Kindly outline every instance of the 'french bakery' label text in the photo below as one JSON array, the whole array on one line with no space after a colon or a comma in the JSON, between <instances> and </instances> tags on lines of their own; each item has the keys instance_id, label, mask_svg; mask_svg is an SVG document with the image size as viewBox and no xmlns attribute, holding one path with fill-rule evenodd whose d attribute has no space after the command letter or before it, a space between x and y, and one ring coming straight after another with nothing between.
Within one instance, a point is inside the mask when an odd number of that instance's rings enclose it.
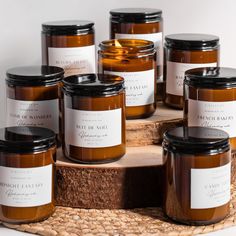
<instances>
[{"instance_id":1,"label":"'french bakery' label text","mask_svg":"<svg viewBox=\"0 0 236 236\"><path fill-rule=\"evenodd\" d=\"M7 99L7 115L6 119L7 123L7 127L12 126L38 126L47 128L51 129L56 133L60 132L59 131L59 99L48 100L40 101L30 101L16 100L8 98Z\"/></svg>"},{"instance_id":2,"label":"'french bakery' label text","mask_svg":"<svg viewBox=\"0 0 236 236\"><path fill-rule=\"evenodd\" d=\"M121 120L122 116L121 109L117 109L105 111L92 111L78 110L67 108L65 108L65 139L67 145L72 145L82 147L95 148L116 146L121 144L122 140L122 133Z\"/></svg>"},{"instance_id":3,"label":"'french bakery' label text","mask_svg":"<svg viewBox=\"0 0 236 236\"><path fill-rule=\"evenodd\" d=\"M124 72L108 71L104 71L105 74L112 74L117 75L123 77L125 81L126 97L126 106L141 106L151 104L154 102L154 93L155 73L154 69L150 70L137 72Z\"/></svg>"},{"instance_id":4,"label":"'french bakery' label text","mask_svg":"<svg viewBox=\"0 0 236 236\"><path fill-rule=\"evenodd\" d=\"M183 84L184 80L185 72L186 71L190 69L202 67L213 67L217 66L217 63L206 63L202 64L192 63L193 64L187 63L180 63L168 61L166 66L167 70L166 87L166 92L169 94L180 96L183 96Z\"/></svg>"},{"instance_id":5,"label":"'french bakery' label text","mask_svg":"<svg viewBox=\"0 0 236 236\"><path fill-rule=\"evenodd\" d=\"M51 203L52 197L52 165L47 165L47 166L31 168L16 168L6 167L0 166L0 204L2 205L14 207L30 207L43 205Z\"/></svg>"},{"instance_id":6,"label":"'french bakery' label text","mask_svg":"<svg viewBox=\"0 0 236 236\"><path fill-rule=\"evenodd\" d=\"M218 207L224 205L230 201L230 182L231 162L223 166L214 168L198 169L191 169L191 209L204 209Z\"/></svg>"},{"instance_id":7,"label":"'french bakery' label text","mask_svg":"<svg viewBox=\"0 0 236 236\"><path fill-rule=\"evenodd\" d=\"M188 125L191 126L196 126L216 128L221 129L225 131L229 134L230 137L236 137L236 105L235 101L217 102L211 102L188 99Z\"/></svg>"},{"instance_id":8,"label":"'french bakery' label text","mask_svg":"<svg viewBox=\"0 0 236 236\"><path fill-rule=\"evenodd\" d=\"M96 69L95 65L95 47L96 46L93 45L89 46L79 47L59 48L49 47L48 50L48 55L49 65L52 66L56 66L64 68L65 72L65 76L73 75L77 74L94 73Z\"/></svg>"}]
</instances>

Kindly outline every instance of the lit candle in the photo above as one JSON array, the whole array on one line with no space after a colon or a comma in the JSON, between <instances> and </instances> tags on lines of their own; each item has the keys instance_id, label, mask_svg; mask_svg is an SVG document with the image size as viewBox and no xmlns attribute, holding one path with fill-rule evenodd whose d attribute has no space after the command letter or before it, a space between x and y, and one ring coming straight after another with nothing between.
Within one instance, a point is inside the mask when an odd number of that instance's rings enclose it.
<instances>
[{"instance_id":1,"label":"lit candle","mask_svg":"<svg viewBox=\"0 0 236 236\"><path fill-rule=\"evenodd\" d=\"M147 117L153 114L156 108L156 85L155 81L156 75L156 54L153 43L145 40L127 39L121 39L119 40L114 40L104 41L100 44L99 57L99 71L100 73L117 75L123 77L125 81L126 93L126 118L131 119Z\"/></svg>"}]
</instances>

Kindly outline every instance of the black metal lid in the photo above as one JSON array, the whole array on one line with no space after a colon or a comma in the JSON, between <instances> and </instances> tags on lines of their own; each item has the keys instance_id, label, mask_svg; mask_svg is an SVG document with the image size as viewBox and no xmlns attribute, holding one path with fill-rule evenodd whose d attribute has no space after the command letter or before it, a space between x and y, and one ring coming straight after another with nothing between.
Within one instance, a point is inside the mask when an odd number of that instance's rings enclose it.
<instances>
[{"instance_id":1,"label":"black metal lid","mask_svg":"<svg viewBox=\"0 0 236 236\"><path fill-rule=\"evenodd\" d=\"M62 21L58 21L46 22L42 24L42 32L46 34L53 35L72 35L83 34L91 32L93 32L93 30L94 22L85 20L66 20Z\"/></svg>"},{"instance_id":2,"label":"black metal lid","mask_svg":"<svg viewBox=\"0 0 236 236\"><path fill-rule=\"evenodd\" d=\"M191 154L206 153L211 154L220 153L226 151L230 149L229 138L228 134L221 130L211 128L203 127L186 127L182 126L177 128L171 129L165 132L164 135L163 146L173 151L185 153L193 153Z\"/></svg>"},{"instance_id":3,"label":"black metal lid","mask_svg":"<svg viewBox=\"0 0 236 236\"><path fill-rule=\"evenodd\" d=\"M220 67L207 67L203 68L197 68L185 71L185 78L184 82L185 84L197 87L204 88L213 88L211 89L218 88L223 88L236 87L236 69L232 68Z\"/></svg>"},{"instance_id":4,"label":"black metal lid","mask_svg":"<svg viewBox=\"0 0 236 236\"><path fill-rule=\"evenodd\" d=\"M124 90L124 79L121 77L113 75L93 74L83 74L79 75L75 75L69 76L63 79L63 89L65 93L84 96L89 96L93 97L100 96L112 95L116 94L121 91Z\"/></svg>"},{"instance_id":5,"label":"black metal lid","mask_svg":"<svg viewBox=\"0 0 236 236\"><path fill-rule=\"evenodd\" d=\"M210 49L214 49L218 47L219 45L219 37L214 35L202 34L195 34L187 33L183 33L181 34L175 34L167 35L165 38L165 46L171 48L182 50L195 50Z\"/></svg>"},{"instance_id":6,"label":"black metal lid","mask_svg":"<svg viewBox=\"0 0 236 236\"><path fill-rule=\"evenodd\" d=\"M0 130L0 151L3 151L17 153L28 153L47 150L48 149L53 146L56 145L56 136L54 132L52 130L44 128L39 127L27 126L18 126L14 127L10 127L2 128Z\"/></svg>"},{"instance_id":7,"label":"black metal lid","mask_svg":"<svg viewBox=\"0 0 236 236\"><path fill-rule=\"evenodd\" d=\"M162 10L158 9L146 8L120 8L118 9L114 9L110 11L111 16L112 20L114 20L118 22L129 22L138 23L152 21L160 21L162 18Z\"/></svg>"},{"instance_id":8,"label":"black metal lid","mask_svg":"<svg viewBox=\"0 0 236 236\"><path fill-rule=\"evenodd\" d=\"M9 69L6 74L7 78L6 77L6 82L11 85L26 86L36 86L49 84L53 84L59 81L63 78L64 72L63 68L52 66L25 66L23 67L17 67Z\"/></svg>"}]
</instances>

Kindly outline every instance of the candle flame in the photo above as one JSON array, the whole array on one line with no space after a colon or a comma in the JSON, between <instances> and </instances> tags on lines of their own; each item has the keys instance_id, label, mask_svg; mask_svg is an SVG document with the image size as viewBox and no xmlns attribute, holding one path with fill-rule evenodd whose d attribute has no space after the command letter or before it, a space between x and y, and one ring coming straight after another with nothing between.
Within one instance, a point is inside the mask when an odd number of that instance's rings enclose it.
<instances>
[{"instance_id":1,"label":"candle flame","mask_svg":"<svg viewBox=\"0 0 236 236\"><path fill-rule=\"evenodd\" d=\"M115 40L115 47L122 47L122 46L118 40Z\"/></svg>"}]
</instances>

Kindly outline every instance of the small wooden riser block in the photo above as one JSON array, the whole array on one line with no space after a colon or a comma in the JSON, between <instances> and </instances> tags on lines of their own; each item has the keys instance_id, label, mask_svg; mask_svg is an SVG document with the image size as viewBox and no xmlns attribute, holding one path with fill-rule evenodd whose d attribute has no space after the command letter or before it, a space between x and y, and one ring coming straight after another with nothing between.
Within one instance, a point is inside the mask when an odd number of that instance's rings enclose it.
<instances>
[{"instance_id":1,"label":"small wooden riser block","mask_svg":"<svg viewBox=\"0 0 236 236\"><path fill-rule=\"evenodd\" d=\"M158 102L156 112L150 117L145 119L127 120L126 125L126 145L130 147L142 146L155 144L159 144L162 142L163 134L167 129L172 128L179 126L183 124L183 110L177 110L171 109L165 106L161 103Z\"/></svg>"}]
</instances>

